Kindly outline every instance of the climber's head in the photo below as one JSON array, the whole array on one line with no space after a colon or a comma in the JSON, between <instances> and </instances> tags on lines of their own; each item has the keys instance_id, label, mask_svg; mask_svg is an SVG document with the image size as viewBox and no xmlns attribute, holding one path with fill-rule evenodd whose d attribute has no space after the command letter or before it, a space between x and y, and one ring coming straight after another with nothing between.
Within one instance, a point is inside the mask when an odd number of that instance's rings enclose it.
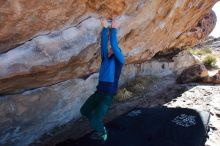
<instances>
[{"instance_id":1,"label":"climber's head","mask_svg":"<svg viewBox=\"0 0 220 146\"><path fill-rule=\"evenodd\" d=\"M108 55L109 57L115 53L113 51L112 48L109 48L108 51Z\"/></svg>"},{"instance_id":2,"label":"climber's head","mask_svg":"<svg viewBox=\"0 0 220 146\"><path fill-rule=\"evenodd\" d=\"M111 47L110 42L111 29L109 29L108 38L109 42L108 43L108 55L109 57L114 54L114 53Z\"/></svg>"}]
</instances>

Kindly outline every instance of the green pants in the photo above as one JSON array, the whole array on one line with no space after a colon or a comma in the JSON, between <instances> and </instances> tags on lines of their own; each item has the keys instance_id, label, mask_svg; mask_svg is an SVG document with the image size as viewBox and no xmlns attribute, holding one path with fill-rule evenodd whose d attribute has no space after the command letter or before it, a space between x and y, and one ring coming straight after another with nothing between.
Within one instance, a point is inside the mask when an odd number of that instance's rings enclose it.
<instances>
[{"instance_id":1,"label":"green pants","mask_svg":"<svg viewBox=\"0 0 220 146\"><path fill-rule=\"evenodd\" d=\"M104 133L104 125L102 120L106 113L107 113L108 109L112 103L113 97L112 95L104 93L100 93L96 92L90 96L82 106L80 110L81 114L87 117L90 123L90 126L97 131L101 133Z\"/></svg>"}]
</instances>

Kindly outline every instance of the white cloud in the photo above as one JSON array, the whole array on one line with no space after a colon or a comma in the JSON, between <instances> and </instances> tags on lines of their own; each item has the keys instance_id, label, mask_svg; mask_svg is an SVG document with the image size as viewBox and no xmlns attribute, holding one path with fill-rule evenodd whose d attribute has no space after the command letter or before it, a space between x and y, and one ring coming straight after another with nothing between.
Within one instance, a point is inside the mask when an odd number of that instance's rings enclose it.
<instances>
[{"instance_id":1,"label":"white cloud","mask_svg":"<svg viewBox=\"0 0 220 146\"><path fill-rule=\"evenodd\" d=\"M210 35L216 37L220 37L220 2L218 2L214 5L213 10L214 11L215 11L217 17L217 21L216 25L214 29Z\"/></svg>"}]
</instances>

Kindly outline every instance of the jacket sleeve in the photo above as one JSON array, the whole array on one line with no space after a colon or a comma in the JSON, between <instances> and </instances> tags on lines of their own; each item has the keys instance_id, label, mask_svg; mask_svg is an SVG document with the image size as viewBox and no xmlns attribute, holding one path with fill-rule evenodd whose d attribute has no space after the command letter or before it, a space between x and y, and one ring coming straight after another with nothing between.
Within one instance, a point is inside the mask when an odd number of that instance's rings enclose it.
<instances>
[{"instance_id":1,"label":"jacket sleeve","mask_svg":"<svg viewBox=\"0 0 220 146\"><path fill-rule=\"evenodd\" d=\"M115 56L118 60L119 61L123 64L125 63L124 55L122 53L119 47L118 46L117 33L117 29L116 28L112 28L111 32L110 43L111 41L111 46Z\"/></svg>"},{"instance_id":2,"label":"jacket sleeve","mask_svg":"<svg viewBox=\"0 0 220 146\"><path fill-rule=\"evenodd\" d=\"M101 34L101 57L102 61L103 59L108 57L108 35L109 29L104 27L103 28Z\"/></svg>"}]
</instances>

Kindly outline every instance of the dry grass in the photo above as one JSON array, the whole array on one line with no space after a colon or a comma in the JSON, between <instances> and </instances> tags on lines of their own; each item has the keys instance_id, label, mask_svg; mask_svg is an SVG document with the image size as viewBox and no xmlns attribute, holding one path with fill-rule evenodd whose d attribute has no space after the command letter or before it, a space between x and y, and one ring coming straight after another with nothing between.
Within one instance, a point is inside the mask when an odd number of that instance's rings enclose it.
<instances>
[{"instance_id":1,"label":"dry grass","mask_svg":"<svg viewBox=\"0 0 220 146\"><path fill-rule=\"evenodd\" d=\"M156 82L157 78L152 76L137 76L135 79L126 84L122 87L119 90L117 94L114 99L115 101L119 102L124 101L131 98L136 96L140 96L144 94L147 90L154 82L155 80Z\"/></svg>"},{"instance_id":2,"label":"dry grass","mask_svg":"<svg viewBox=\"0 0 220 146\"><path fill-rule=\"evenodd\" d=\"M131 98L133 95L133 93L129 91L125 88L123 88L119 90L117 94L117 96L115 96L114 100L118 102L124 101Z\"/></svg>"},{"instance_id":3,"label":"dry grass","mask_svg":"<svg viewBox=\"0 0 220 146\"><path fill-rule=\"evenodd\" d=\"M193 49L192 48L188 49L189 52L194 55L204 55L212 53L211 49L209 48L199 48Z\"/></svg>"}]
</instances>

